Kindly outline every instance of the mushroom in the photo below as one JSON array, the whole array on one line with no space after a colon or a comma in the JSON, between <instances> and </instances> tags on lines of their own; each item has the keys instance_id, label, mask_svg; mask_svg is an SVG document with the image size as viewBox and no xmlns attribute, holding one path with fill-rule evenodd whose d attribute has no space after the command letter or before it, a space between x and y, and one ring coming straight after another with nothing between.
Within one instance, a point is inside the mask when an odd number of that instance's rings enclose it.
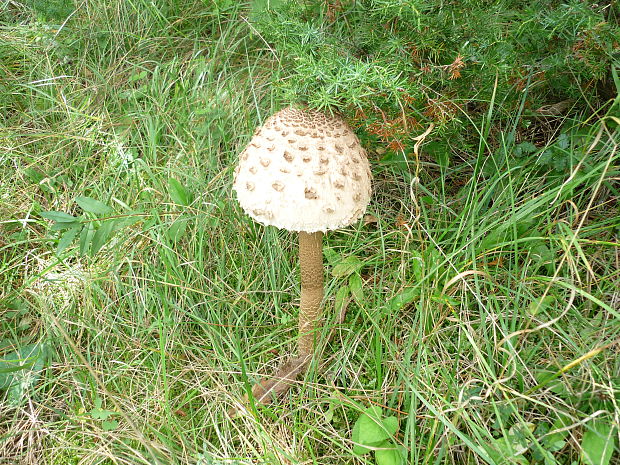
<instances>
[{"instance_id":1,"label":"mushroom","mask_svg":"<svg viewBox=\"0 0 620 465\"><path fill-rule=\"evenodd\" d=\"M289 107L277 112L255 131L254 136L240 155L234 178L233 188L244 211L259 223L299 233L299 252L301 287L301 299L299 313L298 357L281 368L275 378L280 381L280 388L273 386L274 382L263 382L252 391L259 402L270 402L270 393L281 393L287 389L286 385L304 371L313 354L315 336L323 294L323 266L322 243L323 233L350 225L364 214L371 195L371 173L366 153L356 135L343 120L315 111Z\"/></svg>"}]
</instances>

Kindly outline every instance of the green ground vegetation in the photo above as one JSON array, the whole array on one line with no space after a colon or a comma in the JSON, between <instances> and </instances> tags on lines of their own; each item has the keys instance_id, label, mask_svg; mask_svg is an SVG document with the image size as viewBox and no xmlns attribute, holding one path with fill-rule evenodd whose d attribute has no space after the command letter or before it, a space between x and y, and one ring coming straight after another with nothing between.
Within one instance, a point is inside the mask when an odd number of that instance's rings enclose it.
<instances>
[{"instance_id":1,"label":"green ground vegetation","mask_svg":"<svg viewBox=\"0 0 620 465\"><path fill-rule=\"evenodd\" d=\"M381 0L283 2L96 0L85 2L27 0L0 3L0 465L19 464L483 464L605 465L618 463L620 403L620 136L618 2ZM273 406L252 406L234 419L227 415L261 374L270 373L294 351L299 290L295 235L252 223L236 203L230 184L237 155L266 116L291 103L340 112L355 128L368 151L374 178L372 201L363 222L325 236L327 291L320 357L296 387Z\"/></svg>"}]
</instances>

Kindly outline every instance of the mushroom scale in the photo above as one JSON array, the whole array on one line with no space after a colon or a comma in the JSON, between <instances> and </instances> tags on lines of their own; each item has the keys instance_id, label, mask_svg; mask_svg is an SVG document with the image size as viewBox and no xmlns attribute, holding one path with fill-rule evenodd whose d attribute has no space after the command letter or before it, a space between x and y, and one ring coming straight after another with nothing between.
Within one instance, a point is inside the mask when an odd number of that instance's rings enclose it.
<instances>
[{"instance_id":1,"label":"mushroom scale","mask_svg":"<svg viewBox=\"0 0 620 465\"><path fill-rule=\"evenodd\" d=\"M292 231L316 232L337 229L351 224L362 216L370 199L371 191L371 174L366 154L357 137L343 120L314 111L296 109L288 107L271 116L255 134L241 154L233 185L239 202L246 213L261 224L274 226Z\"/></svg>"}]
</instances>

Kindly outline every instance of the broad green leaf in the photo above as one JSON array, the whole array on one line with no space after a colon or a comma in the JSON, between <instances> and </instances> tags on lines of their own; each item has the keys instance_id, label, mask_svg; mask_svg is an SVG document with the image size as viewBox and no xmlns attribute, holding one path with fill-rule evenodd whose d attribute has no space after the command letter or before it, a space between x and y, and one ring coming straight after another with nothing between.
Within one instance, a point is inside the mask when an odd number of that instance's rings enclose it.
<instances>
[{"instance_id":1,"label":"broad green leaf","mask_svg":"<svg viewBox=\"0 0 620 465\"><path fill-rule=\"evenodd\" d=\"M352 441L354 442L353 453L356 455L363 455L368 453L373 450L363 446L360 442L359 436L360 434L360 427L357 421L353 428L352 433Z\"/></svg>"},{"instance_id":2,"label":"broad green leaf","mask_svg":"<svg viewBox=\"0 0 620 465\"><path fill-rule=\"evenodd\" d=\"M332 272L332 276L337 277L346 277L359 270L363 267L363 262L355 256L348 256L340 261L333 267Z\"/></svg>"},{"instance_id":3,"label":"broad green leaf","mask_svg":"<svg viewBox=\"0 0 620 465\"><path fill-rule=\"evenodd\" d=\"M364 295L362 281L360 275L357 273L353 273L349 278L349 286L352 294L356 302L360 305L362 305L364 301Z\"/></svg>"},{"instance_id":4,"label":"broad green leaf","mask_svg":"<svg viewBox=\"0 0 620 465\"><path fill-rule=\"evenodd\" d=\"M350 290L349 286L342 286L337 290L335 297L334 310L337 316L343 311L345 304L346 306L348 295L349 297Z\"/></svg>"},{"instance_id":5,"label":"broad green leaf","mask_svg":"<svg viewBox=\"0 0 620 465\"><path fill-rule=\"evenodd\" d=\"M542 443L546 448L553 452L561 449L565 444L565 440L569 433L568 429L563 431L553 432L543 438ZM560 413L559 416L550 427L550 431L558 430L562 429L571 424L570 418Z\"/></svg>"},{"instance_id":6,"label":"broad green leaf","mask_svg":"<svg viewBox=\"0 0 620 465\"><path fill-rule=\"evenodd\" d=\"M24 346L0 359L0 389L8 389L7 394L7 400L12 405L19 405L26 397L28 391L38 380L47 360L47 346L43 343L25 345Z\"/></svg>"},{"instance_id":7,"label":"broad green leaf","mask_svg":"<svg viewBox=\"0 0 620 465\"><path fill-rule=\"evenodd\" d=\"M51 232L58 231L62 231L76 227L79 227L81 223L78 221L74 221L72 222L56 222L51 225L50 230Z\"/></svg>"},{"instance_id":8,"label":"broad green leaf","mask_svg":"<svg viewBox=\"0 0 620 465\"><path fill-rule=\"evenodd\" d=\"M89 252L93 235L95 234L94 224L92 223L85 224L80 233L79 243L80 245L80 254L85 255Z\"/></svg>"},{"instance_id":9,"label":"broad green leaf","mask_svg":"<svg viewBox=\"0 0 620 465\"><path fill-rule=\"evenodd\" d=\"M119 218L114 219L114 231L120 230L124 228L127 228L141 221L145 218L139 214L140 212L132 211L128 213L130 216Z\"/></svg>"},{"instance_id":10,"label":"broad green leaf","mask_svg":"<svg viewBox=\"0 0 620 465\"><path fill-rule=\"evenodd\" d=\"M119 423L115 420L107 420L102 422L102 427L103 431L112 431L118 428Z\"/></svg>"},{"instance_id":11,"label":"broad green leaf","mask_svg":"<svg viewBox=\"0 0 620 465\"><path fill-rule=\"evenodd\" d=\"M21 363L16 362L12 364L10 360L4 359L0 359L0 389L5 389L11 384L12 378L9 374L24 370L30 368L34 362L30 361L26 361L25 363Z\"/></svg>"},{"instance_id":12,"label":"broad green leaf","mask_svg":"<svg viewBox=\"0 0 620 465\"><path fill-rule=\"evenodd\" d=\"M375 456L377 465L400 465L404 463L400 451L395 447L390 448L386 448L379 449L375 451ZM389 447L390 442L389 444L386 440L386 444Z\"/></svg>"},{"instance_id":13,"label":"broad green leaf","mask_svg":"<svg viewBox=\"0 0 620 465\"><path fill-rule=\"evenodd\" d=\"M98 420L103 420L104 424L107 421L113 422L115 420L107 420L112 416L117 415L117 413L113 411L107 410L102 407L103 403L101 398L97 397L94 401L94 406L89 413L92 418ZM103 427L105 431L105 426L103 426Z\"/></svg>"},{"instance_id":14,"label":"broad green leaf","mask_svg":"<svg viewBox=\"0 0 620 465\"><path fill-rule=\"evenodd\" d=\"M5 389L11 385L15 380L14 373L31 368L39 356L41 348L39 344L29 344L0 358L0 389Z\"/></svg>"},{"instance_id":15,"label":"broad green leaf","mask_svg":"<svg viewBox=\"0 0 620 465\"><path fill-rule=\"evenodd\" d=\"M523 453L527 450L529 442L529 437L528 432L531 433L535 430L535 425L529 421L524 423L518 423L512 426L505 437L509 443L512 450L515 455L519 455Z\"/></svg>"},{"instance_id":16,"label":"broad green leaf","mask_svg":"<svg viewBox=\"0 0 620 465\"><path fill-rule=\"evenodd\" d=\"M615 448L616 434L615 429L609 421L603 420L595 420L590 424L588 429L584 433L581 444L583 462L587 465L608 465L610 461Z\"/></svg>"},{"instance_id":17,"label":"broad green leaf","mask_svg":"<svg viewBox=\"0 0 620 465\"><path fill-rule=\"evenodd\" d=\"M57 245L56 254L59 255L73 242L80 230L80 224L73 226L62 234L59 241Z\"/></svg>"},{"instance_id":18,"label":"broad green leaf","mask_svg":"<svg viewBox=\"0 0 620 465\"><path fill-rule=\"evenodd\" d=\"M397 294L388 301L389 308L393 311L397 311L417 299L420 295L420 287L416 286L417 287L410 287L406 288Z\"/></svg>"},{"instance_id":19,"label":"broad green leaf","mask_svg":"<svg viewBox=\"0 0 620 465\"><path fill-rule=\"evenodd\" d=\"M388 420L387 425L383 422L388 419L382 419L382 409L377 406L371 406L365 410L355 423L352 433L352 440L356 443L353 452L359 455L369 452L369 448L364 446L378 447L379 445L393 436L394 420ZM396 420L396 431L398 427Z\"/></svg>"},{"instance_id":20,"label":"broad green leaf","mask_svg":"<svg viewBox=\"0 0 620 465\"><path fill-rule=\"evenodd\" d=\"M373 423L378 429L381 429L380 422L380 418L382 415L382 411L380 407L375 406L371 406L362 413L354 425L352 432L352 440L355 444L352 452L357 455L363 455L373 450L363 446L366 445L371 445L375 446L384 441L387 438L380 439L376 441L372 440L373 444L369 444L366 442L368 434L368 427L372 428ZM379 432L380 436L383 433Z\"/></svg>"},{"instance_id":21,"label":"broad green leaf","mask_svg":"<svg viewBox=\"0 0 620 465\"><path fill-rule=\"evenodd\" d=\"M169 194L171 198L176 204L184 206L189 206L191 203L191 194L177 179L173 178L169 178L168 182L169 188Z\"/></svg>"},{"instance_id":22,"label":"broad green leaf","mask_svg":"<svg viewBox=\"0 0 620 465\"><path fill-rule=\"evenodd\" d=\"M395 436L398 431L399 427L399 425L398 420L396 416L389 416L391 417L387 417L382 420L383 424L383 425L386 430L390 435L391 436Z\"/></svg>"},{"instance_id":23,"label":"broad green leaf","mask_svg":"<svg viewBox=\"0 0 620 465\"><path fill-rule=\"evenodd\" d=\"M109 239L113 229L114 225L114 221L107 220L109 221L104 221L102 225L98 228L93 237L90 250L90 255L93 256L99 252L102 247Z\"/></svg>"},{"instance_id":24,"label":"broad green leaf","mask_svg":"<svg viewBox=\"0 0 620 465\"><path fill-rule=\"evenodd\" d=\"M105 215L111 212L112 208L100 201L92 198L83 196L75 197L75 201L84 211L98 215Z\"/></svg>"},{"instance_id":25,"label":"broad green leaf","mask_svg":"<svg viewBox=\"0 0 620 465\"><path fill-rule=\"evenodd\" d=\"M40 214L43 218L51 220L55 222L62 223L72 223L78 221L78 218L75 217L64 212L56 211L48 211L46 212L41 212Z\"/></svg>"},{"instance_id":26,"label":"broad green leaf","mask_svg":"<svg viewBox=\"0 0 620 465\"><path fill-rule=\"evenodd\" d=\"M325 248L324 246L323 254L327 262L330 266L334 266L338 264L341 260L341 256L331 248L326 246Z\"/></svg>"},{"instance_id":27,"label":"broad green leaf","mask_svg":"<svg viewBox=\"0 0 620 465\"><path fill-rule=\"evenodd\" d=\"M188 223L187 218L179 218L171 224L166 234L170 240L175 242L179 240L183 237L186 232Z\"/></svg>"}]
</instances>

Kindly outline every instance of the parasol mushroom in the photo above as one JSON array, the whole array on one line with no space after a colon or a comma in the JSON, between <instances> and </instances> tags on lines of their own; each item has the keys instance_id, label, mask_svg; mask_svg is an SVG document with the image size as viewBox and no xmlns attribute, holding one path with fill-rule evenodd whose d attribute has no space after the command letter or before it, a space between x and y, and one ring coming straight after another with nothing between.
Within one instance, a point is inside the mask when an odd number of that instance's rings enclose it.
<instances>
[{"instance_id":1,"label":"parasol mushroom","mask_svg":"<svg viewBox=\"0 0 620 465\"><path fill-rule=\"evenodd\" d=\"M272 381L266 381L254 387L253 393L258 402L269 403L272 394L283 393L299 374L304 371L314 352L314 342L323 294L323 266L322 243L323 233L350 225L363 215L371 197L371 172L365 151L356 135L343 120L315 111L288 107L276 113L257 129L247 147L241 152L233 183L239 203L247 214L259 223L299 233L299 252L301 287L301 299L298 319L299 323L298 356L281 368Z\"/></svg>"}]
</instances>

